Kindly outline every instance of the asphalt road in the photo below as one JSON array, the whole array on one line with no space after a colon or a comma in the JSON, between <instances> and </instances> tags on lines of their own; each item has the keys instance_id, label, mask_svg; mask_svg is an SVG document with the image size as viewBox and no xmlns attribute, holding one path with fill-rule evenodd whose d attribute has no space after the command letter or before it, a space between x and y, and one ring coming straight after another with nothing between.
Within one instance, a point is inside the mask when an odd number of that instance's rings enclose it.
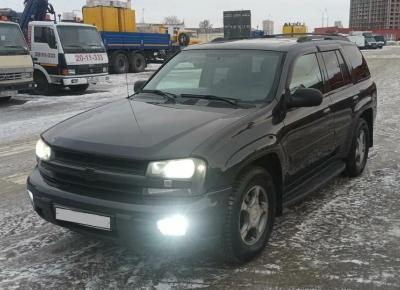
<instances>
[{"instance_id":1,"label":"asphalt road","mask_svg":"<svg viewBox=\"0 0 400 290\"><path fill-rule=\"evenodd\" d=\"M204 253L192 256L177 249L165 251L161 249L135 255L126 248L109 242L92 239L46 223L35 214L25 193L25 179L35 164L34 145L41 131L64 119L82 111L126 96L125 76L113 76L111 84L100 84L91 88L88 94L71 96L65 93L52 97L21 95L7 104L0 104L0 289L182 289L195 288L230 289L400 289L400 153L400 113L400 48L394 47L378 51L370 51L365 53L379 90L379 111L375 136L376 144L370 155L368 166L364 174L356 179L338 178L305 200L285 210L283 217L278 219L269 245L257 260L240 267L220 266ZM141 74L127 76L129 81L148 78L152 71Z\"/></svg>"}]
</instances>

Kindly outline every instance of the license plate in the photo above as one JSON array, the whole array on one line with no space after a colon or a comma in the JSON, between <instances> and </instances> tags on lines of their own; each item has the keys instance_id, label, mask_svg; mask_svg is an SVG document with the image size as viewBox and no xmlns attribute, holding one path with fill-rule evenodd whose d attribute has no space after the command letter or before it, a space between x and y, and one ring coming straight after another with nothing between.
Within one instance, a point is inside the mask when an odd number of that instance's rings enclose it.
<instances>
[{"instance_id":1,"label":"license plate","mask_svg":"<svg viewBox=\"0 0 400 290\"><path fill-rule=\"evenodd\" d=\"M18 92L14 90L11 91L11 90L7 91L0 91L0 96L3 97L12 97L16 96Z\"/></svg>"},{"instance_id":2,"label":"license plate","mask_svg":"<svg viewBox=\"0 0 400 290\"><path fill-rule=\"evenodd\" d=\"M55 207L55 216L56 220L74 223L81 225L99 229L104 230L111 231L111 218L106 216L99 215L88 213L73 210L59 207Z\"/></svg>"}]
</instances>

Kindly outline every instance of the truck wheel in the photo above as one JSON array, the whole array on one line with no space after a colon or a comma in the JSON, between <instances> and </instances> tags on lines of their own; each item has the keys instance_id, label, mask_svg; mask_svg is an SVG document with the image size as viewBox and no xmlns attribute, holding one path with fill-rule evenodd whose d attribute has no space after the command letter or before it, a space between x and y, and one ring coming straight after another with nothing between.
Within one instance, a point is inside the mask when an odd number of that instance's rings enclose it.
<instances>
[{"instance_id":1,"label":"truck wheel","mask_svg":"<svg viewBox=\"0 0 400 290\"><path fill-rule=\"evenodd\" d=\"M353 138L351 147L349 155L346 161L346 168L345 175L351 177L356 177L362 174L365 168L368 159L370 144L369 139L370 141L370 131L367 123L364 119L360 119L357 125L355 133Z\"/></svg>"},{"instance_id":2,"label":"truck wheel","mask_svg":"<svg viewBox=\"0 0 400 290\"><path fill-rule=\"evenodd\" d=\"M267 171L260 167L252 167L247 172L240 176L237 183L234 187L233 192L229 199L223 228L222 241L222 248L223 258L227 263L240 264L249 261L262 251L268 241L271 234L275 218L276 204L276 191L272 176Z\"/></svg>"},{"instance_id":3,"label":"truck wheel","mask_svg":"<svg viewBox=\"0 0 400 290\"><path fill-rule=\"evenodd\" d=\"M135 73L137 73L144 72L147 64L146 65L146 60L143 54L139 53L137 53L131 52L129 56L130 72Z\"/></svg>"},{"instance_id":4,"label":"truck wheel","mask_svg":"<svg viewBox=\"0 0 400 290\"><path fill-rule=\"evenodd\" d=\"M34 81L36 85L34 89L34 92L39 95L51 95L57 92L58 88L56 85L51 85L53 84L48 83L46 76L41 72L39 71L35 71L34 74Z\"/></svg>"},{"instance_id":5,"label":"truck wheel","mask_svg":"<svg viewBox=\"0 0 400 290\"><path fill-rule=\"evenodd\" d=\"M79 85L69 86L70 90L75 93L83 93L88 89L89 85L90 84L81 84L83 85Z\"/></svg>"},{"instance_id":6,"label":"truck wheel","mask_svg":"<svg viewBox=\"0 0 400 290\"><path fill-rule=\"evenodd\" d=\"M129 64L128 57L123 53L116 52L111 55L111 68L113 73L118 74L124 74L128 72L129 70Z\"/></svg>"},{"instance_id":7,"label":"truck wheel","mask_svg":"<svg viewBox=\"0 0 400 290\"><path fill-rule=\"evenodd\" d=\"M180 33L178 37L178 41L179 45L184 46L188 46L190 43L190 36L186 33Z\"/></svg>"}]
</instances>

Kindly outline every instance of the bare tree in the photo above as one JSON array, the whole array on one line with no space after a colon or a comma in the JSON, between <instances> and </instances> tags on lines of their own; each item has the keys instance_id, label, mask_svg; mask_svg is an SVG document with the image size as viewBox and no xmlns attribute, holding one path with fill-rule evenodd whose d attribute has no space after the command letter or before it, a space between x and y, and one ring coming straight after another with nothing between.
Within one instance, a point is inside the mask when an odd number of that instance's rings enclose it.
<instances>
[{"instance_id":1,"label":"bare tree","mask_svg":"<svg viewBox=\"0 0 400 290\"><path fill-rule=\"evenodd\" d=\"M164 24L169 25L177 25L182 24L182 21L176 16L169 16L164 18Z\"/></svg>"},{"instance_id":2,"label":"bare tree","mask_svg":"<svg viewBox=\"0 0 400 290\"><path fill-rule=\"evenodd\" d=\"M213 26L210 21L211 20L206 20L208 19L201 21L199 24L199 28L205 30L211 30Z\"/></svg>"}]
</instances>

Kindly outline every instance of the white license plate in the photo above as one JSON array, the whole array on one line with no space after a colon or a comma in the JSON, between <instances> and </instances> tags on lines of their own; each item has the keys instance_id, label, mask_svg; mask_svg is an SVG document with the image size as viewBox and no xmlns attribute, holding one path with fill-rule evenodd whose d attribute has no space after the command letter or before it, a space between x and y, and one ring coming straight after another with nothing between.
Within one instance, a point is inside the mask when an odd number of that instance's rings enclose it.
<instances>
[{"instance_id":1,"label":"white license plate","mask_svg":"<svg viewBox=\"0 0 400 290\"><path fill-rule=\"evenodd\" d=\"M69 222L104 230L111 231L111 219L110 217L93 214L81 212L64 208L56 207L55 208L56 217L55 215L56 220Z\"/></svg>"},{"instance_id":2,"label":"white license plate","mask_svg":"<svg viewBox=\"0 0 400 290\"><path fill-rule=\"evenodd\" d=\"M10 91L0 91L0 97L12 97L16 96L18 92L14 90Z\"/></svg>"}]
</instances>

